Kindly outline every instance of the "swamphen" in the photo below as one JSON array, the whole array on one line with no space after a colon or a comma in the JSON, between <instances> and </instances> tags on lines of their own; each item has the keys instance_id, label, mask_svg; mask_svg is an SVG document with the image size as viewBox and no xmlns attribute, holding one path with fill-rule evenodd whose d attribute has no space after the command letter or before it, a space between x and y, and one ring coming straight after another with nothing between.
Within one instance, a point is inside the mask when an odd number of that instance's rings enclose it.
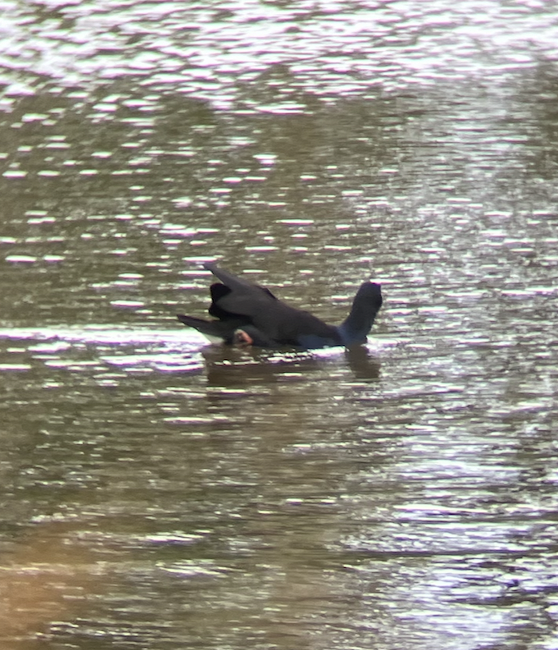
<instances>
[{"instance_id":1,"label":"swamphen","mask_svg":"<svg viewBox=\"0 0 558 650\"><path fill-rule=\"evenodd\" d=\"M368 282L361 284L354 298L349 316L338 326L329 325L306 311L291 307L275 297L268 289L239 278L211 263L205 263L204 268L212 272L220 281L211 285L210 290L212 301L208 312L215 320L207 320L179 314L178 319L186 325L192 327L211 339L220 339L226 343L236 343L271 348L290 346L306 350L334 346L352 346L364 343L382 303L381 289L379 284Z\"/></svg>"}]
</instances>

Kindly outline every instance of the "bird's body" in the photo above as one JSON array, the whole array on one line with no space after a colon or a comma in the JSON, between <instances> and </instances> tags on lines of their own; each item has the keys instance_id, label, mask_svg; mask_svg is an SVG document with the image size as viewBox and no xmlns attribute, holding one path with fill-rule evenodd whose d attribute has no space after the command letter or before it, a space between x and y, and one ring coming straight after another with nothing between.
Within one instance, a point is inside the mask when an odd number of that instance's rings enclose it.
<instances>
[{"instance_id":1,"label":"bird's body","mask_svg":"<svg viewBox=\"0 0 558 650\"><path fill-rule=\"evenodd\" d=\"M233 275L209 262L203 266L215 275L220 282L212 284L210 289L212 301L208 311L216 320L206 320L178 314L178 319L185 324L196 329L209 338L217 338L227 343L236 343L275 348L285 346L292 346L303 349L313 349L334 346L348 346L364 343L382 303L380 285L370 282L363 283L355 296L350 314L340 326L329 325L308 312L290 306L276 298L269 290Z\"/></svg>"}]
</instances>

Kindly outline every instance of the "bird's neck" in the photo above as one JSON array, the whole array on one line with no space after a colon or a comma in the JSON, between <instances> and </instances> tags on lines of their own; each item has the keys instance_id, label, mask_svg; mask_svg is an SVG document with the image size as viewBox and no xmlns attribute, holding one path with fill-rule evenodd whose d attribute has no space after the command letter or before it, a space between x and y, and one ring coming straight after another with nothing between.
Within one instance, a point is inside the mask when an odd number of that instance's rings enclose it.
<instances>
[{"instance_id":1,"label":"bird's neck","mask_svg":"<svg viewBox=\"0 0 558 650\"><path fill-rule=\"evenodd\" d=\"M377 310L364 308L362 305L355 301L348 316L338 328L340 334L345 345L353 345L365 343L368 335L371 329L376 316Z\"/></svg>"}]
</instances>

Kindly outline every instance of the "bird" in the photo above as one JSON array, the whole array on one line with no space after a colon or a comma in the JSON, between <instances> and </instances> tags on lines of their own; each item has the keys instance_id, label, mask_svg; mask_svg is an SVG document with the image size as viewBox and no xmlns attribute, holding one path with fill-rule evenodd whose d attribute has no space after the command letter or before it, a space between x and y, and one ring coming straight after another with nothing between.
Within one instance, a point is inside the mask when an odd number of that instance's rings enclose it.
<instances>
[{"instance_id":1,"label":"bird","mask_svg":"<svg viewBox=\"0 0 558 650\"><path fill-rule=\"evenodd\" d=\"M349 347L364 344L383 302L380 283L363 282L356 292L349 315L339 326L330 325L308 312L291 306L277 298L269 289L241 278L219 267L213 262L207 262L202 266L219 280L210 286L211 304L208 310L213 319L209 320L177 313L178 320L187 326L192 327L211 340L217 340L229 344L267 348L293 347L302 350L308 350L339 346Z\"/></svg>"}]
</instances>

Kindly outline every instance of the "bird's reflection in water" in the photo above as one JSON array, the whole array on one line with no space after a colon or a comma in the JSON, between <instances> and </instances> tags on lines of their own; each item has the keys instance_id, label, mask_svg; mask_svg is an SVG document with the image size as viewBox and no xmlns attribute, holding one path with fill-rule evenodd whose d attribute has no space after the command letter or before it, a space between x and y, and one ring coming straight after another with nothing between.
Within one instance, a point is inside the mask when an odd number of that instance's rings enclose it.
<instances>
[{"instance_id":1,"label":"bird's reflection in water","mask_svg":"<svg viewBox=\"0 0 558 650\"><path fill-rule=\"evenodd\" d=\"M323 373L328 377L335 378L343 375L344 371L351 370L352 379L369 381L378 379L380 374L380 363L365 346L356 346L344 351L338 350L325 352L271 351L258 348L212 345L201 351L205 361L209 386L235 387L251 385L258 382L271 383L290 378L294 379L298 377L307 381L309 375Z\"/></svg>"},{"instance_id":2,"label":"bird's reflection in water","mask_svg":"<svg viewBox=\"0 0 558 650\"><path fill-rule=\"evenodd\" d=\"M345 350L345 357L349 366L354 374L355 378L362 380L377 380L380 376L380 363L378 359L374 357L366 346L356 346Z\"/></svg>"}]
</instances>

